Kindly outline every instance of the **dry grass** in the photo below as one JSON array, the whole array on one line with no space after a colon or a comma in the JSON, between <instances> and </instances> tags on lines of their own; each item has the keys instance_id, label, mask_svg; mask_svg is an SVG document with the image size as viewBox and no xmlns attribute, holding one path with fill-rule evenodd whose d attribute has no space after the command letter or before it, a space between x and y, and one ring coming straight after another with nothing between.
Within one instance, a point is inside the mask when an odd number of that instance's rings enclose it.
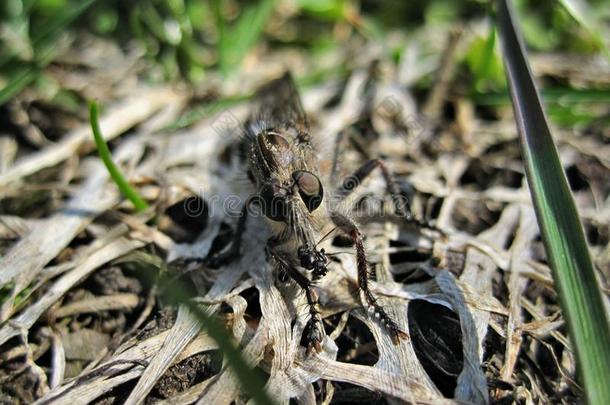
<instances>
[{"instance_id":1,"label":"dry grass","mask_svg":"<svg viewBox=\"0 0 610 405\"><path fill-rule=\"evenodd\" d=\"M29 152L10 138L0 138L0 188L7 213L0 216L1 253L0 284L5 286L1 312L0 401L51 403L137 403L144 402L223 404L248 402L231 368L221 366L217 343L199 329L197 319L183 306L172 307L157 293L168 285L151 283L159 271L189 279L207 313L217 313L241 348L245 359L268 375L266 387L279 404L294 398L304 404L340 402L393 403L576 402L580 392L575 379L575 366L524 178L511 114L500 113L484 119L469 99L451 91L453 59L443 58L440 79L428 97L415 97L409 84L430 68L412 59L399 67L381 57L373 74L370 68L380 54L373 46L349 44L341 58L358 57L345 81L330 78L302 92L305 108L312 120L323 168L329 168L336 134L363 118L369 119L369 134L358 134L342 143L341 172L347 175L368 157L383 156L398 178L413 186L412 210L419 217L434 220L448 237L407 226L392 215L388 198L361 220L374 274L373 290L412 338L396 347L382 327L364 311L356 289L355 256L340 240L327 241L327 251L341 252L318 288L327 335L321 354L307 356L299 342L307 314L304 297L294 285L278 282L263 253L268 231L259 217L248 220L242 256L219 269L176 265L185 257L202 257L226 243L228 228L236 222L221 207L232 195L244 199L252 192L239 157L239 123L248 115L249 103L215 110L185 130L166 129L190 108L194 95L184 89L152 87L136 82L137 64L122 55L123 76L110 75L107 67L88 59L100 57L92 52L80 54L81 64L88 66L86 83L78 71L67 68L55 73L62 86L81 86L83 96L101 98L109 107L102 115L101 128L114 147L113 157L155 210L136 216L122 199L95 154L86 119L80 117L78 125L56 124L65 133L58 141ZM587 232L602 286L607 295L610 264L608 182L610 160L607 133L580 136L558 129L556 140ZM312 66L303 55L275 53L264 56L265 64L246 61L246 69L229 84L211 77L208 88L196 90L197 97L249 95L257 85L279 74L285 65L296 66L296 76ZM212 215L183 221L167 209L199 194ZM366 206L366 196L384 196L382 176L368 180L353 201ZM14 114L35 103L35 94L27 93L9 107ZM424 120L419 114L423 103L436 119ZM371 78L373 91L362 92ZM33 122L24 122L24 129L37 128Z\"/></svg>"}]
</instances>

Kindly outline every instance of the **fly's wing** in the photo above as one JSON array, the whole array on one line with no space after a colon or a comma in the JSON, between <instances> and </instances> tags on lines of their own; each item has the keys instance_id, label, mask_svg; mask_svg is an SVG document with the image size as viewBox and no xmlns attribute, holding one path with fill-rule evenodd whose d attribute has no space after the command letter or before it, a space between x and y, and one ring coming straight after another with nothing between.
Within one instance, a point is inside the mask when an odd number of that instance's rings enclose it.
<instances>
[{"instance_id":1,"label":"fly's wing","mask_svg":"<svg viewBox=\"0 0 610 405\"><path fill-rule=\"evenodd\" d=\"M257 100L258 106L251 117L251 121L258 121L267 128L294 128L297 132L297 136L301 141L308 140L309 134L309 128L306 115L303 109L301 101L295 84L291 74L287 72L280 78L272 81L260 88L257 94Z\"/></svg>"}]
</instances>

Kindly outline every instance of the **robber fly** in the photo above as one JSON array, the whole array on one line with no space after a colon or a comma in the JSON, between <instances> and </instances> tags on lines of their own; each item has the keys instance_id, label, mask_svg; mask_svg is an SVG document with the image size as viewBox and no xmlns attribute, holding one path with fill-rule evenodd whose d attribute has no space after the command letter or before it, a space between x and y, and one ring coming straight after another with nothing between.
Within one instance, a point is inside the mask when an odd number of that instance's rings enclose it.
<instances>
[{"instance_id":1,"label":"robber fly","mask_svg":"<svg viewBox=\"0 0 610 405\"><path fill-rule=\"evenodd\" d=\"M318 308L318 298L313 288L314 284L328 272L329 255L317 246L322 236L328 234L328 230L341 232L351 238L355 247L358 272L358 287L363 294L369 310L385 327L395 344L408 336L377 302L369 288L367 261L363 237L357 225L349 216L334 210L328 202L328 195L341 199L346 198L376 167L381 170L398 213L408 220L414 221L389 172L381 160L375 159L366 163L331 193L324 186L321 179L316 151L312 144L308 122L291 75L287 73L282 77L275 80L260 89L257 95L258 107L251 116L245 128L246 150L248 161L248 173L257 191L245 204L235 233L235 237L229 248L211 258L209 262L217 263L235 256L238 251L250 204L257 204L271 226L272 234L266 245L267 257L304 290L309 308L309 317L303 334L308 353L321 350L321 343L324 337L324 330Z\"/></svg>"}]
</instances>

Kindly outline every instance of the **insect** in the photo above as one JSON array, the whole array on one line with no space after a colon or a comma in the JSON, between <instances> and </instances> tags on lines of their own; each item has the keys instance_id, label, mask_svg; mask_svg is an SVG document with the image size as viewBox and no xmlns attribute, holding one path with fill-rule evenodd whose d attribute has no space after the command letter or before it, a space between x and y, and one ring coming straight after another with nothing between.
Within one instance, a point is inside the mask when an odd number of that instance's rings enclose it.
<instances>
[{"instance_id":1,"label":"insect","mask_svg":"<svg viewBox=\"0 0 610 405\"><path fill-rule=\"evenodd\" d=\"M246 149L248 164L248 173L257 191L245 204L235 230L234 237L228 248L207 259L208 263L219 264L239 254L241 238L246 223L248 208L251 204L257 204L271 227L272 235L267 242L266 251L268 259L298 284L305 294L309 310L309 316L303 334L308 353L319 352L325 334L319 310L318 297L314 289L315 283L328 273L329 256L324 249L317 249L318 242L331 232L338 231L349 237L353 242L356 255L358 274L358 287L364 297L369 311L387 330L395 344L409 337L378 303L369 287L367 257L362 234L357 224L347 215L333 208L331 201L339 202L348 197L376 168L380 169L397 213L407 221L422 224L414 219L392 176L382 160L374 159L367 162L333 190L323 184L319 171L317 153L313 145L309 125L291 75L286 74L262 87L257 94L258 107L246 125Z\"/></svg>"}]
</instances>

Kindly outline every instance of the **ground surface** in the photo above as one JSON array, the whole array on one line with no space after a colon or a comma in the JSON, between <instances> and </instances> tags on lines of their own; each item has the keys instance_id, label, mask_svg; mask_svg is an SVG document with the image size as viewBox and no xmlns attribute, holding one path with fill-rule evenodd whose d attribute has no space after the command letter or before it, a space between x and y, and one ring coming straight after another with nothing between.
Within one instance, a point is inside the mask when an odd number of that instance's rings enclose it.
<instances>
[{"instance_id":1,"label":"ground surface","mask_svg":"<svg viewBox=\"0 0 610 405\"><path fill-rule=\"evenodd\" d=\"M7 403L191 403L216 404L248 401L214 340L197 327L197 319L182 305L172 305L164 291L185 285L207 312L218 317L240 347L245 360L265 373L267 389L279 403L377 403L462 401L476 403L576 403L581 393L575 378L575 365L524 177L516 131L509 104L489 106L469 96L456 54L474 39L479 29L422 30L417 37L389 36L386 46L403 50L396 61L376 42L348 36L342 49L327 59L315 59L305 52L257 47L228 81L212 71L202 86L153 85L141 78L148 68L138 51L87 35L74 38L47 72L58 84L84 99L100 99L104 105L101 125L116 161L152 208L139 214L120 196L95 151L84 108L69 110L41 95L39 89L27 89L0 109L3 133L0 137L0 281L2 285L0 340L0 401ZM394 174L416 217L433 223L447 235L406 224L395 216L380 173L373 174L353 197L350 209L365 235L373 290L410 338L395 346L386 330L365 311L357 287L356 259L350 241L337 235L322 244L333 256L329 273L317 286L327 336L320 354L307 355L300 343L308 312L304 296L295 285L279 280L263 251L270 230L259 217L248 221L240 254L218 268L184 263L187 257L204 257L227 246L236 222L234 214L252 191L241 149L241 124L247 118L254 89L288 69L299 79L304 109L309 116L325 184L334 184L329 175L334 151L339 147L339 178L352 172L369 158L382 157ZM558 125L553 133L580 212L602 287L607 296L610 273L609 228L610 157L609 134L603 120L576 129ZM577 65L571 57L536 54L532 61L534 73L545 83L572 79L607 86L610 82L609 65L595 58ZM578 76L586 69L597 72L595 76Z\"/></svg>"}]
</instances>

